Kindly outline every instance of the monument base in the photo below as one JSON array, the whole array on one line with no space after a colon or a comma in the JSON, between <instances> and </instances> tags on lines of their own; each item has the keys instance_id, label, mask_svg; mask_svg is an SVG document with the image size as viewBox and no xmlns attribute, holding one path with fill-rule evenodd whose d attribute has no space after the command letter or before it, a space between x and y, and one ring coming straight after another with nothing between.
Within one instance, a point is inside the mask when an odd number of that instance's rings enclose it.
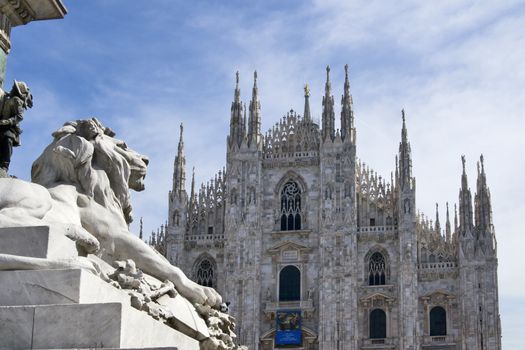
<instances>
[{"instance_id":1,"label":"monument base","mask_svg":"<svg viewBox=\"0 0 525 350\"><path fill-rule=\"evenodd\" d=\"M206 324L187 300L178 295L174 298L164 298L165 303L174 305L178 307L172 327L131 306L129 294L87 271L80 269L59 269L57 270L20 270L0 271L0 349L134 349L195 350L200 349L200 341L209 338L209 333ZM0 230L0 254L17 254L29 257L40 258L57 257L64 258L73 257L75 244L66 237L61 235L51 227L17 227Z\"/></svg>"}]
</instances>

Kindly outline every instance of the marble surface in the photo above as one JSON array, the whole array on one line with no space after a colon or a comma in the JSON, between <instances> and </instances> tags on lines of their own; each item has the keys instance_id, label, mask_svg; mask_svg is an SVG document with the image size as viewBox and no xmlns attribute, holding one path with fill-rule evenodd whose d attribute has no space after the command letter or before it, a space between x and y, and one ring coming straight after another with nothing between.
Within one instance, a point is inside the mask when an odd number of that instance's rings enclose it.
<instances>
[{"instance_id":1,"label":"marble surface","mask_svg":"<svg viewBox=\"0 0 525 350\"><path fill-rule=\"evenodd\" d=\"M27 257L54 259L74 257L78 256L75 242L68 238L61 232L57 232L53 226L31 226L27 227L8 227L0 228L0 254L8 254Z\"/></svg>"},{"instance_id":2,"label":"marble surface","mask_svg":"<svg viewBox=\"0 0 525 350\"><path fill-rule=\"evenodd\" d=\"M114 287L88 272L80 269L73 269L69 270L38 270L16 271L0 271L0 305L5 306L43 305L50 304L81 304L116 302L129 303L130 298L128 294Z\"/></svg>"},{"instance_id":3,"label":"marble surface","mask_svg":"<svg viewBox=\"0 0 525 350\"><path fill-rule=\"evenodd\" d=\"M120 303L101 303L94 304L47 305L37 306L4 306L0 307L0 339L0 349L62 349L85 348L128 348L133 349L149 347L168 347L177 344L178 348L190 350L199 349L199 342L155 320L144 313Z\"/></svg>"}]
</instances>

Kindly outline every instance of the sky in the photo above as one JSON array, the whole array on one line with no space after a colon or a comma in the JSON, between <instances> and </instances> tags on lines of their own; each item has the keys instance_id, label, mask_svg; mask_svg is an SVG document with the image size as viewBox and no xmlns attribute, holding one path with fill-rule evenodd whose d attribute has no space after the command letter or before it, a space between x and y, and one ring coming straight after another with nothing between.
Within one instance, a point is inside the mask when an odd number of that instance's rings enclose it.
<instances>
[{"instance_id":1,"label":"sky","mask_svg":"<svg viewBox=\"0 0 525 350\"><path fill-rule=\"evenodd\" d=\"M64 20L35 22L11 30L12 50L8 60L6 90L14 79L26 81L34 94L34 105L23 121L22 147L15 149L10 173L28 181L31 165L51 139L51 133L66 121L96 116L131 147L151 158L144 192L132 194L135 217L132 230L137 233L139 217L143 217L145 233L155 230L167 219L167 208L180 122L184 123L187 178L195 166L197 184L206 181L225 165L226 144L236 71L240 72L241 98L248 103L256 69L262 109L262 127L265 132L290 109L303 111L303 84L310 84L312 115L319 120L327 65L331 66L331 81L338 116L344 77L344 65L348 63L356 122L358 157L381 175L389 179L400 139L401 109L406 109L408 133L412 148L414 172L417 180L417 207L431 218L435 218L435 202L439 203L443 223L445 203L457 203L461 169L460 155L465 154L470 187L475 191L476 163L483 152L492 201L498 246L500 307L504 349L520 349L525 340L522 317L525 312L525 275L520 262L525 241L518 218L525 214L524 189L525 157L525 4L519 1L403 1L399 2L314 0L265 1L91 0L64 0L69 12Z\"/></svg>"}]
</instances>

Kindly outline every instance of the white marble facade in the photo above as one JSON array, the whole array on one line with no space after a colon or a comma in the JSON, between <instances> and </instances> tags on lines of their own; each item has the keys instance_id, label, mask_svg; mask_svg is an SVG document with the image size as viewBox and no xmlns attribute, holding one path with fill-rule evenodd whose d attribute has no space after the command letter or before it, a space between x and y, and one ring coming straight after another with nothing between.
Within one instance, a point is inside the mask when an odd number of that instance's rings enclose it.
<instances>
[{"instance_id":1,"label":"white marble facade","mask_svg":"<svg viewBox=\"0 0 525 350\"><path fill-rule=\"evenodd\" d=\"M227 138L226 168L198 189L192 179L190 193L185 192L186 174L182 130L174 168L173 187L169 194L169 215L167 229L167 253L170 261L199 283L215 287L230 305L230 312L236 317L239 342L253 349L273 349L276 325L275 319L277 310L300 310L302 315L302 343L296 349L501 349L501 335L498 302L496 247L490 200L482 157L479 164L476 191L473 202L464 170L457 210L446 208L446 220L440 225L438 212L434 223L416 211L416 183L412 173L411 152L403 110L401 140L395 169L389 178L381 177L356 157L356 133L347 67L346 76L340 114L341 130L335 130L335 109L328 67L321 126L315 123L310 113L309 89L305 86L305 103L303 116L292 110L264 135L261 131L261 111L255 74L252 95L248 108L241 102L238 78L231 109L230 133Z\"/></svg>"}]
</instances>

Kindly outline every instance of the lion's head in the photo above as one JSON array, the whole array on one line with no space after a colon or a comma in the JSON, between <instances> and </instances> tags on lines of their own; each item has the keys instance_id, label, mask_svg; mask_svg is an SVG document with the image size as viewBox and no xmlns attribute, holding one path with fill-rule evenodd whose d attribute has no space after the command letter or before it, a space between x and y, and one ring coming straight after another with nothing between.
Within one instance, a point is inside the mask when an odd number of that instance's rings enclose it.
<instances>
[{"instance_id":1,"label":"lion's head","mask_svg":"<svg viewBox=\"0 0 525 350\"><path fill-rule=\"evenodd\" d=\"M74 185L78 192L93 198L96 202L104 206L118 207L122 212L127 223L132 222L129 188L141 192L144 188L144 180L148 163L148 158L127 147L125 142L114 137L115 133L110 129L103 126L96 118L68 122L53 134L54 139L32 166L32 181L45 187L50 188L61 184Z\"/></svg>"}]
</instances>

